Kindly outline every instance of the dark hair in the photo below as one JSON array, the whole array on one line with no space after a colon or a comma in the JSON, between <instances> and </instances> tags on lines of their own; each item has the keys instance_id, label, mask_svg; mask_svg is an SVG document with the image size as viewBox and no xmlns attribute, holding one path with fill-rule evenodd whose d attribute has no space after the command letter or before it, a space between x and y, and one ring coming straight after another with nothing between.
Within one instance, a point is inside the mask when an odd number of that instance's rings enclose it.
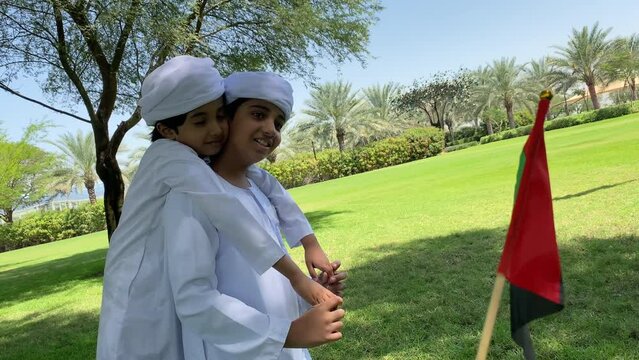
<instances>
[{"instance_id":1,"label":"dark hair","mask_svg":"<svg viewBox=\"0 0 639 360\"><path fill-rule=\"evenodd\" d=\"M229 121L232 121L239 107L244 103L249 100L251 99L248 98L239 98L229 104L225 104L225 108L224 109L225 115Z\"/></svg>"},{"instance_id":2,"label":"dark hair","mask_svg":"<svg viewBox=\"0 0 639 360\"><path fill-rule=\"evenodd\" d=\"M187 114L183 114L161 120L156 123L151 133L151 143L159 139L163 139L164 137L159 131L157 127L160 123L171 129L172 129L178 132L178 127L184 124L187 118Z\"/></svg>"}]
</instances>

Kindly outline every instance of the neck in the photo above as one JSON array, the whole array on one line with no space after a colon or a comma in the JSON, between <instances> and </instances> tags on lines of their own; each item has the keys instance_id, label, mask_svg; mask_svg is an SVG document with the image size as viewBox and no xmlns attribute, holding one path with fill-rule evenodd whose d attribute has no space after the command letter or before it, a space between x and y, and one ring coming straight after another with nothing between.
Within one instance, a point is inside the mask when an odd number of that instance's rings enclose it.
<instances>
[{"instance_id":1,"label":"neck","mask_svg":"<svg viewBox=\"0 0 639 360\"><path fill-rule=\"evenodd\" d=\"M246 174L249 166L235 160L234 157L225 152L216 157L212 166L213 170L220 176L230 183L241 188L249 188L250 186Z\"/></svg>"}]
</instances>

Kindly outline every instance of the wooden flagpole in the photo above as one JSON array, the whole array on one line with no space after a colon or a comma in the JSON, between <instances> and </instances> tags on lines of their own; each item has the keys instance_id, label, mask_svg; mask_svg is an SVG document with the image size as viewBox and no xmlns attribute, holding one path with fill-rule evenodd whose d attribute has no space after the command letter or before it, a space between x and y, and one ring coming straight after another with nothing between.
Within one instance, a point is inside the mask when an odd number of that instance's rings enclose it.
<instances>
[{"instance_id":1,"label":"wooden flagpole","mask_svg":"<svg viewBox=\"0 0 639 360\"><path fill-rule=\"evenodd\" d=\"M479 346L476 357L476 360L485 360L487 356L497 315L506 279L502 274L498 273L497 274L489 305L487 312L485 321Z\"/></svg>"}]
</instances>

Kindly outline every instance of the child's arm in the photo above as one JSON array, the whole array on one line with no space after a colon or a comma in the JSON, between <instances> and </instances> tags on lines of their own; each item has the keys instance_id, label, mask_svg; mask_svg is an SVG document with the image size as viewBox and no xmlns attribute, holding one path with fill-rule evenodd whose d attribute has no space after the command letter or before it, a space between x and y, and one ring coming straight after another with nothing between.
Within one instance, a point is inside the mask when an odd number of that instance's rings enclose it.
<instances>
[{"instance_id":1,"label":"child's arm","mask_svg":"<svg viewBox=\"0 0 639 360\"><path fill-rule=\"evenodd\" d=\"M314 346L335 340L339 336L331 334L341 328L340 320L344 311L334 310L332 305L341 303L341 298L336 298L315 308L313 314L307 314L294 321L273 317L260 312L235 298L221 293L217 289L217 280L215 268L216 250L219 243L218 233L204 214L206 210L201 207L200 196L184 193L171 192L167 197L164 209L161 214L165 235L165 256L170 286L175 302L176 313L183 326L214 345L224 344L224 351L231 357L251 359L277 358L283 346L294 345L304 347Z\"/></svg>"},{"instance_id":2,"label":"child's arm","mask_svg":"<svg viewBox=\"0 0 639 360\"><path fill-rule=\"evenodd\" d=\"M202 194L198 201L207 201L208 205L202 204L205 214L217 229L221 230L228 234L234 245L239 251L253 266L255 271L261 274L271 266L288 278L297 293L311 304L316 304L326 299L333 297L332 293L310 281L264 228L257 222L253 216L242 204L238 199L231 195L226 194L223 186L210 168L188 147L178 142L167 140L158 140L154 145L154 154L161 166L155 168L154 179L167 187L167 191L194 193Z\"/></svg>"},{"instance_id":3,"label":"child's arm","mask_svg":"<svg viewBox=\"0 0 639 360\"><path fill-rule=\"evenodd\" d=\"M256 166L251 166L248 171L248 175L268 198L276 209L282 228L289 246L293 247L303 245L305 252L305 261L310 275L315 279L317 278L316 268L327 273L330 277L334 274L329 260L319 243L313 232L310 224L301 210L289 194L273 176L266 171Z\"/></svg>"}]
</instances>

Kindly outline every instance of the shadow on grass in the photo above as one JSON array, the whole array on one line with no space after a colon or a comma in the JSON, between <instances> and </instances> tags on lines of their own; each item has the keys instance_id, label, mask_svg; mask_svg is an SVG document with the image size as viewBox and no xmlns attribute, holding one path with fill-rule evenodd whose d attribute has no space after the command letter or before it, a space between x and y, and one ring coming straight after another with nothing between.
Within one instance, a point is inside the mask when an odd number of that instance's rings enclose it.
<instances>
[{"instance_id":1,"label":"shadow on grass","mask_svg":"<svg viewBox=\"0 0 639 360\"><path fill-rule=\"evenodd\" d=\"M313 211L305 213L306 217L311 224L314 230L316 231L323 228L328 227L333 223L331 217L337 215L350 211L331 211L319 210L317 211Z\"/></svg>"},{"instance_id":2,"label":"shadow on grass","mask_svg":"<svg viewBox=\"0 0 639 360\"><path fill-rule=\"evenodd\" d=\"M344 339L333 345L313 350L314 359L364 359L379 358L402 359L470 359L475 355L505 236L505 229L471 231L442 237L419 239L409 242L364 249L362 255L374 259L366 264L350 269L345 304L348 315L345 322ZM636 355L639 344L636 335L639 331L639 252L639 239L636 234L609 239L582 238L573 240L560 248L567 305L563 312L531 323L533 338L539 359L598 358L629 358ZM508 297L504 295L490 353L492 359L522 359L522 353L510 338Z\"/></svg>"},{"instance_id":3,"label":"shadow on grass","mask_svg":"<svg viewBox=\"0 0 639 360\"><path fill-rule=\"evenodd\" d=\"M12 303L37 298L69 288L79 281L90 279L102 279L106 249L99 249L37 264L0 272L0 306L6 306Z\"/></svg>"},{"instance_id":4,"label":"shadow on grass","mask_svg":"<svg viewBox=\"0 0 639 360\"><path fill-rule=\"evenodd\" d=\"M563 200L569 199L586 195L597 191L604 190L639 180L637 179L631 179L633 180L629 180L613 184L605 185L597 187L581 192L553 198L554 201Z\"/></svg>"},{"instance_id":5,"label":"shadow on grass","mask_svg":"<svg viewBox=\"0 0 639 360\"><path fill-rule=\"evenodd\" d=\"M505 235L505 229L485 229L361 249L361 257L369 261L350 269L345 304L348 313L342 341L313 350L314 360L351 359L473 359L479 338ZM637 233L608 239L580 238L563 242L560 250L567 303L563 312L531 323L533 338L539 359L589 359L634 358L639 347L639 302L639 238ZM0 358L41 359L93 358L98 318L97 312L61 314L58 308L44 313L35 312L19 319L0 319ZM105 250L98 250L32 266L0 273L1 305L53 293L72 286L77 281L100 281ZM510 338L508 306L505 298L499 314L490 356L496 359L521 359L521 353Z\"/></svg>"},{"instance_id":6,"label":"shadow on grass","mask_svg":"<svg viewBox=\"0 0 639 360\"><path fill-rule=\"evenodd\" d=\"M28 319L12 320L0 320L0 359L19 359L23 360L30 359L58 359L62 360L73 359L83 360L95 358L95 354L98 323L98 314L90 312L63 314L57 313L52 314L34 313Z\"/></svg>"}]
</instances>

